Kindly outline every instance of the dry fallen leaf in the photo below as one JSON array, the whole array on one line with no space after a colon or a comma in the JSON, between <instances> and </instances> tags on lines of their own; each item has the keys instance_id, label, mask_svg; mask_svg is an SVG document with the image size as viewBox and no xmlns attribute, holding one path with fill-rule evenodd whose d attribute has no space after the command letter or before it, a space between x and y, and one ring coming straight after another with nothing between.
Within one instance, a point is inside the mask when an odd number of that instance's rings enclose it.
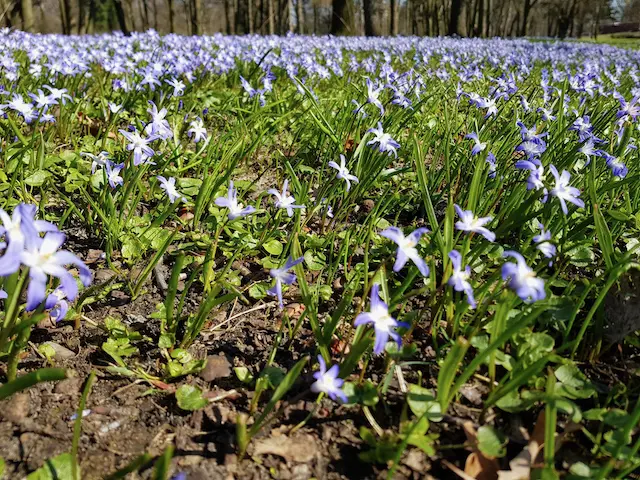
<instances>
[{"instance_id":1,"label":"dry fallen leaf","mask_svg":"<svg viewBox=\"0 0 640 480\"><path fill-rule=\"evenodd\" d=\"M468 441L474 451L467 457L465 464L465 473L478 480L492 480L496 479L498 475L499 465L497 459L485 456L478 448L477 433L472 422L468 421L463 424L463 429Z\"/></svg>"},{"instance_id":2,"label":"dry fallen leaf","mask_svg":"<svg viewBox=\"0 0 640 480\"><path fill-rule=\"evenodd\" d=\"M284 435L268 437L255 443L253 455L273 454L281 457L288 461L303 463L311 462L318 454L318 449L316 441L314 437L308 434L299 434L291 437Z\"/></svg>"}]
</instances>

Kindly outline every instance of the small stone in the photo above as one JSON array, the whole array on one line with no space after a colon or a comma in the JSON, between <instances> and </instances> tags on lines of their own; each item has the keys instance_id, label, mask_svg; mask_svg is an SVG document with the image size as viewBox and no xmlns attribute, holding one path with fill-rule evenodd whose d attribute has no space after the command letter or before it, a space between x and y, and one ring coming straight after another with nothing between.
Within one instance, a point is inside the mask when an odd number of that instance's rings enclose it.
<instances>
[{"instance_id":1,"label":"small stone","mask_svg":"<svg viewBox=\"0 0 640 480\"><path fill-rule=\"evenodd\" d=\"M74 378L69 378L61 381L56 384L54 388L54 393L59 394L74 395L79 393L83 383L83 379L79 377Z\"/></svg>"},{"instance_id":2,"label":"small stone","mask_svg":"<svg viewBox=\"0 0 640 480\"><path fill-rule=\"evenodd\" d=\"M115 276L116 274L112 270L108 269L101 269L97 270L94 277L94 281L96 284L100 284L105 282L109 280Z\"/></svg>"},{"instance_id":3,"label":"small stone","mask_svg":"<svg viewBox=\"0 0 640 480\"><path fill-rule=\"evenodd\" d=\"M12 395L10 399L3 403L5 404L0 407L0 413L3 418L13 423L19 424L28 417L30 408L30 398L28 393L23 392Z\"/></svg>"},{"instance_id":4,"label":"small stone","mask_svg":"<svg viewBox=\"0 0 640 480\"><path fill-rule=\"evenodd\" d=\"M312 474L311 467L307 464L299 464L292 467L291 471L291 475L292 480L306 480L314 476Z\"/></svg>"},{"instance_id":5,"label":"small stone","mask_svg":"<svg viewBox=\"0 0 640 480\"><path fill-rule=\"evenodd\" d=\"M231 365L228 359L222 354L221 355L211 356L208 357L204 368L199 375L202 379L208 382L211 382L219 378L225 378L231 376Z\"/></svg>"},{"instance_id":6,"label":"small stone","mask_svg":"<svg viewBox=\"0 0 640 480\"><path fill-rule=\"evenodd\" d=\"M291 437L284 435L278 436L274 436L257 441L254 446L254 455L259 455L270 454L279 456L289 461L300 463L307 463L313 460L318 454L318 446L313 436L309 434L299 434Z\"/></svg>"},{"instance_id":7,"label":"small stone","mask_svg":"<svg viewBox=\"0 0 640 480\"><path fill-rule=\"evenodd\" d=\"M99 261L104 259L104 251L96 249L89 249L84 260L85 264L91 264Z\"/></svg>"},{"instance_id":8,"label":"small stone","mask_svg":"<svg viewBox=\"0 0 640 480\"><path fill-rule=\"evenodd\" d=\"M46 342L42 344L50 347L55 351L54 359L63 360L75 357L76 353L63 346L56 342Z\"/></svg>"},{"instance_id":9,"label":"small stone","mask_svg":"<svg viewBox=\"0 0 640 480\"><path fill-rule=\"evenodd\" d=\"M375 203L374 201L370 199L365 199L362 204L362 208L363 212L367 213L371 212L374 208L375 207Z\"/></svg>"}]
</instances>

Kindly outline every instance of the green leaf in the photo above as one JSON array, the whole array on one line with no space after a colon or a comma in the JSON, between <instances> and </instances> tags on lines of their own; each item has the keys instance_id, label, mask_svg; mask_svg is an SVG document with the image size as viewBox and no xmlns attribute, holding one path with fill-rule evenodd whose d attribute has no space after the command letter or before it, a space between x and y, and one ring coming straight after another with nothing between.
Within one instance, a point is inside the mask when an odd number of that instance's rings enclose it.
<instances>
[{"instance_id":1,"label":"green leaf","mask_svg":"<svg viewBox=\"0 0 640 480\"><path fill-rule=\"evenodd\" d=\"M480 427L477 432L478 448L487 458L502 458L506 453L506 449L505 447L508 441L503 434L492 427L487 425Z\"/></svg>"},{"instance_id":2,"label":"green leaf","mask_svg":"<svg viewBox=\"0 0 640 480\"><path fill-rule=\"evenodd\" d=\"M127 235L122 243L121 253L124 259L130 262L141 257L145 249L145 248L141 241L137 238L131 235Z\"/></svg>"},{"instance_id":3,"label":"green leaf","mask_svg":"<svg viewBox=\"0 0 640 480\"><path fill-rule=\"evenodd\" d=\"M274 393L272 397L259 417L255 422L250 431L248 436L253 437L258 432L259 432L268 416L274 409L277 403L291 388L300 375L302 370L310 358L306 356L295 364L280 383Z\"/></svg>"},{"instance_id":4,"label":"green leaf","mask_svg":"<svg viewBox=\"0 0 640 480\"><path fill-rule=\"evenodd\" d=\"M582 462L578 462L570 466L569 472L579 477L591 479L591 478L595 478L595 472L586 464Z\"/></svg>"},{"instance_id":5,"label":"green leaf","mask_svg":"<svg viewBox=\"0 0 640 480\"><path fill-rule=\"evenodd\" d=\"M616 220L625 222L631 220L631 217L627 214L621 211L613 210L608 210L607 212L609 216Z\"/></svg>"},{"instance_id":6,"label":"green leaf","mask_svg":"<svg viewBox=\"0 0 640 480\"><path fill-rule=\"evenodd\" d=\"M55 358L56 352L54 348L48 343L44 343L40 345L39 345L37 350L41 354L50 362Z\"/></svg>"},{"instance_id":7,"label":"green leaf","mask_svg":"<svg viewBox=\"0 0 640 480\"><path fill-rule=\"evenodd\" d=\"M574 364L565 364L556 369L555 376L559 382L556 389L556 393L561 396L564 396L572 399L581 398L588 398L595 394L595 390L592 385L588 382L586 378Z\"/></svg>"},{"instance_id":8,"label":"green leaf","mask_svg":"<svg viewBox=\"0 0 640 480\"><path fill-rule=\"evenodd\" d=\"M572 265L579 267L586 267L592 265L595 260L595 255L591 247L584 245L580 245L575 247L574 247L567 251L566 254L569 258Z\"/></svg>"},{"instance_id":9,"label":"green leaf","mask_svg":"<svg viewBox=\"0 0 640 480\"><path fill-rule=\"evenodd\" d=\"M280 368L272 366L268 366L263 370L259 376L259 378L263 378L267 381L268 387L274 389L280 385L282 381L285 377L285 372Z\"/></svg>"},{"instance_id":10,"label":"green leaf","mask_svg":"<svg viewBox=\"0 0 640 480\"><path fill-rule=\"evenodd\" d=\"M198 410L205 407L208 403L208 400L204 398L202 392L198 387L190 385L182 385L177 390L175 394L178 406L183 410L192 411Z\"/></svg>"},{"instance_id":11,"label":"green leaf","mask_svg":"<svg viewBox=\"0 0 640 480\"><path fill-rule=\"evenodd\" d=\"M325 301L329 301L331 298L333 293L333 289L328 285L321 285L318 289L319 294L321 299Z\"/></svg>"},{"instance_id":12,"label":"green leaf","mask_svg":"<svg viewBox=\"0 0 640 480\"><path fill-rule=\"evenodd\" d=\"M134 355L138 353L138 348L131 344L129 338L120 338L116 339L110 338L105 342L103 343L102 347L105 352L113 356L128 357Z\"/></svg>"},{"instance_id":13,"label":"green leaf","mask_svg":"<svg viewBox=\"0 0 640 480\"><path fill-rule=\"evenodd\" d=\"M414 384L408 384L409 390L407 397L407 402L413 414L419 417L423 415L429 420L435 422L441 421L443 417L440 403L435 399L433 391Z\"/></svg>"},{"instance_id":14,"label":"green leaf","mask_svg":"<svg viewBox=\"0 0 640 480\"><path fill-rule=\"evenodd\" d=\"M24 183L30 186L42 186L48 178L49 178L53 175L50 172L42 170L38 170L30 175L24 179Z\"/></svg>"},{"instance_id":15,"label":"green leaf","mask_svg":"<svg viewBox=\"0 0 640 480\"><path fill-rule=\"evenodd\" d=\"M304 259L305 263L309 269L313 271L319 271L326 268L326 261L321 257L325 256L318 252L317 251L315 255L311 250L307 250L304 255Z\"/></svg>"},{"instance_id":16,"label":"green leaf","mask_svg":"<svg viewBox=\"0 0 640 480\"><path fill-rule=\"evenodd\" d=\"M578 367L573 364L566 364L561 366L555 371L555 375L558 381L565 385L571 386L576 388L580 388L584 386L585 382L585 378L578 368Z\"/></svg>"},{"instance_id":17,"label":"green leaf","mask_svg":"<svg viewBox=\"0 0 640 480\"><path fill-rule=\"evenodd\" d=\"M27 480L69 480L73 478L73 456L69 453L64 453L46 461L45 465L29 475L28 475Z\"/></svg>"},{"instance_id":18,"label":"green leaf","mask_svg":"<svg viewBox=\"0 0 640 480\"><path fill-rule=\"evenodd\" d=\"M172 348L175 344L176 339L174 334L170 334L166 333L161 335L160 336L158 343L158 347L167 349Z\"/></svg>"},{"instance_id":19,"label":"green leaf","mask_svg":"<svg viewBox=\"0 0 640 480\"><path fill-rule=\"evenodd\" d=\"M582 413L579 407L573 402L564 398L556 398L555 401L555 405L558 410L570 416L571 416L571 421L575 423L579 423L582 419Z\"/></svg>"},{"instance_id":20,"label":"green leaf","mask_svg":"<svg viewBox=\"0 0 640 480\"><path fill-rule=\"evenodd\" d=\"M1 456L0 458L0 478L1 480L3 476L5 471L5 462L3 458Z\"/></svg>"},{"instance_id":21,"label":"green leaf","mask_svg":"<svg viewBox=\"0 0 640 480\"><path fill-rule=\"evenodd\" d=\"M250 287L248 292L250 297L256 299L261 299L266 297L267 295L267 291L268 287L262 283L259 283L255 284Z\"/></svg>"},{"instance_id":22,"label":"green leaf","mask_svg":"<svg viewBox=\"0 0 640 480\"><path fill-rule=\"evenodd\" d=\"M377 390L374 384L370 380L365 380L363 384L358 385L352 382L345 382L343 389L344 393L347 395L349 404L359 404L369 406L374 406L378 403L379 399Z\"/></svg>"},{"instance_id":23,"label":"green leaf","mask_svg":"<svg viewBox=\"0 0 640 480\"><path fill-rule=\"evenodd\" d=\"M233 369L236 376L240 381L246 384L250 384L254 379L253 375L250 372L247 367L234 367Z\"/></svg>"},{"instance_id":24,"label":"green leaf","mask_svg":"<svg viewBox=\"0 0 640 480\"><path fill-rule=\"evenodd\" d=\"M275 239L273 239L264 243L263 246L264 250L268 253L274 256L278 256L282 253L283 249L283 246L281 242Z\"/></svg>"}]
</instances>

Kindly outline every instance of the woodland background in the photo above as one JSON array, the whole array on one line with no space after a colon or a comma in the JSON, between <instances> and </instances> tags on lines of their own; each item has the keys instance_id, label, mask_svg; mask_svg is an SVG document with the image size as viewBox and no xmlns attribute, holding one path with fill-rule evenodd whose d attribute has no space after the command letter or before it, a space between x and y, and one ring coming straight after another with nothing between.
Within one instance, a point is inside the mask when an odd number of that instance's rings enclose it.
<instances>
[{"instance_id":1,"label":"woodland background","mask_svg":"<svg viewBox=\"0 0 640 480\"><path fill-rule=\"evenodd\" d=\"M640 0L150 0L0 0L0 25L34 32L76 34L96 33L119 30L125 33L154 29L160 33L196 34L212 34L216 32L231 34L284 34L291 32L303 34L366 35L415 35L426 36L453 35L487 37L500 36L506 37L523 36L571 37L594 36L603 31L637 31L640 24Z\"/></svg>"}]
</instances>

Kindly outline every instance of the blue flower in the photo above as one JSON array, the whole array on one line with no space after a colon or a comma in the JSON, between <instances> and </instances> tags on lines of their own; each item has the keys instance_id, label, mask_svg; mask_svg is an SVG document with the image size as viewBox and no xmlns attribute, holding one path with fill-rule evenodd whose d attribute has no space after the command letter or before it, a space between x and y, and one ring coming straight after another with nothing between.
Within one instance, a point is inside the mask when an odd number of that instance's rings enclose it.
<instances>
[{"instance_id":1,"label":"blue flower","mask_svg":"<svg viewBox=\"0 0 640 480\"><path fill-rule=\"evenodd\" d=\"M29 268L30 281L27 290L27 311L31 311L37 308L46 298L45 293L49 275L59 279L68 299L73 301L79 293L75 278L65 269L65 265L73 265L77 267L83 284L87 287L91 282L91 272L78 257L67 251L59 250L65 239L65 235L60 232L47 232L43 238L37 237L27 244L25 250L20 253L20 262ZM0 271L0 275L5 276L8 272Z\"/></svg>"},{"instance_id":2,"label":"blue flower","mask_svg":"<svg viewBox=\"0 0 640 480\"><path fill-rule=\"evenodd\" d=\"M275 285L266 292L272 296L277 296L279 304L279 308L283 309L282 284L291 285L296 279L296 275L287 271L303 261L305 257L301 257L295 260L289 257L284 266L279 268L270 269L270 276L275 279Z\"/></svg>"},{"instance_id":3,"label":"blue flower","mask_svg":"<svg viewBox=\"0 0 640 480\"><path fill-rule=\"evenodd\" d=\"M325 362L322 356L318 354L319 371L314 373L313 376L316 380L310 387L311 391L318 393L322 392L327 394L332 399L336 402L339 398L342 402L347 403L348 399L346 394L341 389L344 383L343 379L338 378L339 372L339 367L337 364L332 366L328 370Z\"/></svg>"},{"instance_id":4,"label":"blue flower","mask_svg":"<svg viewBox=\"0 0 640 480\"><path fill-rule=\"evenodd\" d=\"M115 164L109 160L106 160L105 165L105 169L108 182L111 188L115 188L119 185L123 185L124 181L120 173L124 167L123 163L119 164Z\"/></svg>"},{"instance_id":5,"label":"blue flower","mask_svg":"<svg viewBox=\"0 0 640 480\"><path fill-rule=\"evenodd\" d=\"M465 136L465 139L470 139L474 141L474 145L471 152L473 156L478 154L486 148L487 144L480 141L477 133L473 132L471 132Z\"/></svg>"},{"instance_id":6,"label":"blue flower","mask_svg":"<svg viewBox=\"0 0 640 480\"><path fill-rule=\"evenodd\" d=\"M393 268L394 272L399 272L410 258L424 277L429 276L429 268L424 260L420 256L416 248L422 235L430 231L425 228L418 228L406 237L398 227L389 227L380 233L380 235L393 241L398 245L396 256L396 261Z\"/></svg>"},{"instance_id":7,"label":"blue flower","mask_svg":"<svg viewBox=\"0 0 640 480\"><path fill-rule=\"evenodd\" d=\"M384 108L379 98L381 92L383 88L382 86L377 86L368 78L366 78L367 96L367 103L372 104L377 107L380 111L380 116L384 115Z\"/></svg>"},{"instance_id":8,"label":"blue flower","mask_svg":"<svg viewBox=\"0 0 640 480\"><path fill-rule=\"evenodd\" d=\"M192 136L195 143L199 143L200 141L207 140L208 133L201 118L197 117L196 119L190 122L190 128L186 131L190 138Z\"/></svg>"},{"instance_id":9,"label":"blue flower","mask_svg":"<svg viewBox=\"0 0 640 480\"><path fill-rule=\"evenodd\" d=\"M378 148L381 153L388 152L389 156L392 152L397 159L397 153L396 149L400 147L400 144L393 139L390 134L384 132L382 126L381 122L378 122L377 128L370 128L366 133L374 133L375 137L371 140L367 142L367 145L372 145L378 142Z\"/></svg>"},{"instance_id":10,"label":"blue flower","mask_svg":"<svg viewBox=\"0 0 640 480\"><path fill-rule=\"evenodd\" d=\"M160 184L160 186L166 193L169 199L172 204L177 200L186 201L186 198L177 190L175 184L176 180L173 176L167 179L163 176L158 176L156 177Z\"/></svg>"},{"instance_id":11,"label":"blue flower","mask_svg":"<svg viewBox=\"0 0 640 480\"><path fill-rule=\"evenodd\" d=\"M495 242L495 234L483 226L489 222L494 218L490 216L478 218L480 217L475 216L471 210L463 210L456 204L454 207L460 219L455 225L456 229L461 231L478 233L491 242Z\"/></svg>"},{"instance_id":12,"label":"blue flower","mask_svg":"<svg viewBox=\"0 0 640 480\"><path fill-rule=\"evenodd\" d=\"M288 187L288 181L286 178L283 184L282 193L274 189L269 189L268 192L276 198L275 204L276 208L280 208L286 210L289 217L293 216L293 209L302 209L306 208L302 205L296 205L294 197L289 195L287 191Z\"/></svg>"},{"instance_id":13,"label":"blue flower","mask_svg":"<svg viewBox=\"0 0 640 480\"><path fill-rule=\"evenodd\" d=\"M578 132L580 142L583 142L591 136L593 128L588 115L584 115L583 117L578 117L571 126L568 130L573 130Z\"/></svg>"},{"instance_id":14,"label":"blue flower","mask_svg":"<svg viewBox=\"0 0 640 480\"><path fill-rule=\"evenodd\" d=\"M129 141L126 148L130 151L133 151L134 159L134 165L137 166L143 163L155 154L154 150L148 145L152 142L158 139L158 137L152 134L146 138L141 137L140 133L136 131L129 132L122 129L118 131Z\"/></svg>"},{"instance_id":15,"label":"blue flower","mask_svg":"<svg viewBox=\"0 0 640 480\"><path fill-rule=\"evenodd\" d=\"M550 242L551 238L551 234L550 231L545 231L544 226L540 223L538 223L538 227L540 228L541 232L540 234L533 237L533 241L536 245L536 248L547 258L553 259L556 254L556 246ZM548 264L551 265L552 261Z\"/></svg>"},{"instance_id":16,"label":"blue flower","mask_svg":"<svg viewBox=\"0 0 640 480\"><path fill-rule=\"evenodd\" d=\"M599 151L601 156L605 158L607 166L611 169L613 175L619 178L623 178L628 174L628 169L626 165L615 156L603 151Z\"/></svg>"},{"instance_id":17,"label":"blue flower","mask_svg":"<svg viewBox=\"0 0 640 480\"><path fill-rule=\"evenodd\" d=\"M571 177L569 171L563 170L560 175L554 165L550 165L549 169L555 178L555 187L550 192L551 195L557 197L561 204L562 211L565 215L568 214L568 209L566 203L568 201L581 208L584 207L584 202L579 198L580 192L577 188L570 186L569 183Z\"/></svg>"},{"instance_id":18,"label":"blue flower","mask_svg":"<svg viewBox=\"0 0 640 480\"><path fill-rule=\"evenodd\" d=\"M228 219L231 220L251 214L256 211L255 207L249 206L243 208L242 204L238 203L237 196L237 191L234 187L233 181L230 181L228 190L227 197L219 197L215 199L215 204L220 207L224 207L229 208Z\"/></svg>"},{"instance_id":19,"label":"blue flower","mask_svg":"<svg viewBox=\"0 0 640 480\"><path fill-rule=\"evenodd\" d=\"M385 345L391 337L397 344L400 348L402 344L401 337L394 329L400 327L409 328L408 323L400 322L390 316L386 303L382 301L379 295L379 284L373 284L371 292L371 304L370 311L358 315L355 320L354 325L358 326L371 323L374 327L375 333L375 342L373 350L374 354L381 354L384 350Z\"/></svg>"},{"instance_id":20,"label":"blue flower","mask_svg":"<svg viewBox=\"0 0 640 480\"><path fill-rule=\"evenodd\" d=\"M346 191L349 191L351 187L351 182L359 183L358 178L350 173L346 166L346 160L344 155L340 153L340 166L334 161L329 161L328 164L330 167L334 168L338 171L337 178L344 179L347 185Z\"/></svg>"},{"instance_id":21,"label":"blue flower","mask_svg":"<svg viewBox=\"0 0 640 480\"><path fill-rule=\"evenodd\" d=\"M510 288L526 303L530 303L545 299L544 281L536 276L535 272L527 265L523 256L519 253L515 251L504 251L503 257L512 257L516 259L516 263L510 262L503 264L502 269L502 276L503 280L507 281Z\"/></svg>"},{"instance_id":22,"label":"blue flower","mask_svg":"<svg viewBox=\"0 0 640 480\"><path fill-rule=\"evenodd\" d=\"M45 309L50 311L50 318L56 323L64 319L68 312L69 306L66 300L67 296L63 286L56 288L53 293L49 294L45 302Z\"/></svg>"},{"instance_id":23,"label":"blue flower","mask_svg":"<svg viewBox=\"0 0 640 480\"><path fill-rule=\"evenodd\" d=\"M527 182L527 190L542 190L543 194L542 203L547 202L548 192L544 182L545 178L544 168L539 159L533 159L529 160L519 160L515 165L516 168L529 170L530 172Z\"/></svg>"},{"instance_id":24,"label":"blue flower","mask_svg":"<svg viewBox=\"0 0 640 480\"><path fill-rule=\"evenodd\" d=\"M467 265L463 271L462 266L462 255L456 250L452 250L448 255L452 262L453 271L448 281L448 284L453 287L455 291L464 292L467 297L467 302L471 308L475 308L476 304L472 287L468 280L470 278L471 272L470 266Z\"/></svg>"},{"instance_id":25,"label":"blue flower","mask_svg":"<svg viewBox=\"0 0 640 480\"><path fill-rule=\"evenodd\" d=\"M151 115L152 121L145 127L144 134L152 135L159 139L166 140L173 137L173 132L168 122L165 118L167 114L167 108L162 108L159 112L157 107L153 101L149 100L150 108L146 111Z\"/></svg>"},{"instance_id":26,"label":"blue flower","mask_svg":"<svg viewBox=\"0 0 640 480\"><path fill-rule=\"evenodd\" d=\"M496 172L497 168L496 159L495 155L491 152L488 152L487 156L486 161L489 165L489 172L488 176L491 178L495 178L496 176Z\"/></svg>"}]
</instances>

